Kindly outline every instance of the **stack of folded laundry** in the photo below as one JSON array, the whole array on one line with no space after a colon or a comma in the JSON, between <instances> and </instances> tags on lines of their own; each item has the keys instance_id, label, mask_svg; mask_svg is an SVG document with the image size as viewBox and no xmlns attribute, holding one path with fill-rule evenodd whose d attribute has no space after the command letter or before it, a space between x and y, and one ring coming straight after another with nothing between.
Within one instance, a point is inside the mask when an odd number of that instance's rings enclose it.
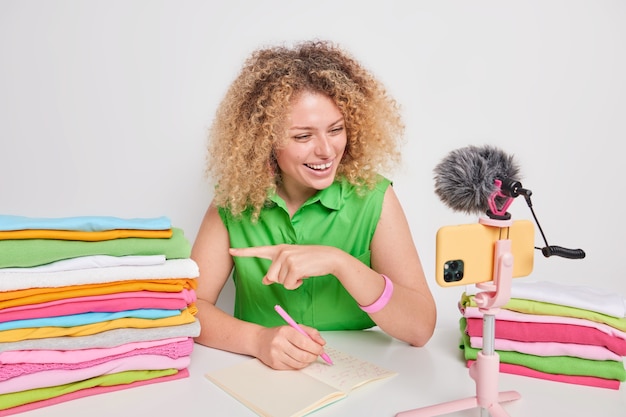
<instances>
[{"instance_id":1,"label":"stack of folded laundry","mask_svg":"<svg viewBox=\"0 0 626 417\"><path fill-rule=\"evenodd\" d=\"M86 396L187 377L194 337L200 333L200 325L196 318L195 294L198 266L189 258L191 248L181 229L173 227L167 217L125 219L105 216L90 216L55 218L32 218L0 214L0 365L0 416L10 415Z\"/></svg>"},{"instance_id":2,"label":"stack of folded laundry","mask_svg":"<svg viewBox=\"0 0 626 417\"><path fill-rule=\"evenodd\" d=\"M626 377L623 358L626 354L626 299L621 295L610 291L586 286L568 285L542 281L532 282L515 279L512 284L510 301L495 313L495 331L494 348L499 355L501 372L555 381L617 390ZM462 315L461 328L463 339L462 347L469 367L474 362L483 345L483 314L476 305L474 296L479 290L472 286L467 288L459 304Z\"/></svg>"}]
</instances>

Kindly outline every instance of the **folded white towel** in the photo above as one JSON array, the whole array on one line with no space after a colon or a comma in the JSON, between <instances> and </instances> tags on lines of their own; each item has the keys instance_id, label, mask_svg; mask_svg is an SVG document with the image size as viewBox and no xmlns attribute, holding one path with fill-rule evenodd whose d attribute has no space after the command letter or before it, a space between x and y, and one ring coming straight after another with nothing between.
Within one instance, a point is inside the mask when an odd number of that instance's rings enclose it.
<instances>
[{"instance_id":1,"label":"folded white towel","mask_svg":"<svg viewBox=\"0 0 626 417\"><path fill-rule=\"evenodd\" d=\"M0 268L0 291L11 291L32 288L54 288L73 285L94 284L142 279L164 279L197 278L200 273L197 264L190 257L182 259L170 259L159 265L119 266L100 268L93 268L65 271L43 272L3 272Z\"/></svg>"},{"instance_id":2,"label":"folded white towel","mask_svg":"<svg viewBox=\"0 0 626 417\"><path fill-rule=\"evenodd\" d=\"M99 255L86 255L57 261L47 264L32 267L12 268L1 268L0 272L48 272L65 271L83 269L119 266L158 265L164 263L166 259L165 255L133 255L121 256Z\"/></svg>"},{"instance_id":3,"label":"folded white towel","mask_svg":"<svg viewBox=\"0 0 626 417\"><path fill-rule=\"evenodd\" d=\"M511 298L523 299L544 302L593 311L608 315L612 317L622 318L626 317L626 298L622 295L606 289L596 288L590 286L574 285L569 285L545 281L532 281L516 279L512 281L511 290ZM474 295L482 291L473 285L471 285L466 288L467 295Z\"/></svg>"},{"instance_id":4,"label":"folded white towel","mask_svg":"<svg viewBox=\"0 0 626 417\"><path fill-rule=\"evenodd\" d=\"M200 333L201 326L197 319L193 322L188 324L150 328L121 328L79 337L71 336L52 337L39 339L28 339L15 342L8 342L0 343L0 352L8 351L27 350L38 350L45 349L69 351L73 350L93 348L103 348L119 346L127 343L171 338L178 337L197 337Z\"/></svg>"}]
</instances>

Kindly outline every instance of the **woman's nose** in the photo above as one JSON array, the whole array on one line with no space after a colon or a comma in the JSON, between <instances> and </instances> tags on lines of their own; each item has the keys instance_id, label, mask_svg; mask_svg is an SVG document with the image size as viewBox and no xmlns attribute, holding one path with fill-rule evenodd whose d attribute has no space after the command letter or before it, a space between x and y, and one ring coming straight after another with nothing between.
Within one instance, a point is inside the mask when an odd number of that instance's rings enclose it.
<instances>
[{"instance_id":1,"label":"woman's nose","mask_svg":"<svg viewBox=\"0 0 626 417\"><path fill-rule=\"evenodd\" d=\"M326 135L320 135L318 138L316 148L316 154L319 156L330 156L332 153L332 148L330 138Z\"/></svg>"}]
</instances>

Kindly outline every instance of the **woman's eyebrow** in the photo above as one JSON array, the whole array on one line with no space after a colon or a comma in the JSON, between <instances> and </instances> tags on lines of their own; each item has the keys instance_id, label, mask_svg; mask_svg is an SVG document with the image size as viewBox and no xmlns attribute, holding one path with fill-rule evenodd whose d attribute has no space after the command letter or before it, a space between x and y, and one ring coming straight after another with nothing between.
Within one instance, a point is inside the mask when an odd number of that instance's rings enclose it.
<instances>
[{"instance_id":1,"label":"woman's eyebrow","mask_svg":"<svg viewBox=\"0 0 626 417\"><path fill-rule=\"evenodd\" d=\"M315 129L314 127L310 126L293 126L288 129L293 130L310 130ZM332 126L333 126L344 121L344 117L341 117L334 122L328 125L329 127Z\"/></svg>"}]
</instances>

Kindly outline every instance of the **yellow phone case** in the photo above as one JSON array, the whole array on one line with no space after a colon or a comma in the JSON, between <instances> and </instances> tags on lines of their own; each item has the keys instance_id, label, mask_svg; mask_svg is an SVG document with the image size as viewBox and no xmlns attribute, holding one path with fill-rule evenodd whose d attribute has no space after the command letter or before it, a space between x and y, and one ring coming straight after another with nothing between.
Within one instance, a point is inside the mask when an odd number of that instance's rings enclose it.
<instances>
[{"instance_id":1,"label":"yellow phone case","mask_svg":"<svg viewBox=\"0 0 626 417\"><path fill-rule=\"evenodd\" d=\"M521 277L529 275L532 271L534 260L534 224L528 220L515 220L509 228L501 228L489 226L478 223L449 226L444 226L439 229L436 236L436 281L441 287L474 284L493 280L494 254L495 242L500 239L510 239L513 257L513 277Z\"/></svg>"}]
</instances>

